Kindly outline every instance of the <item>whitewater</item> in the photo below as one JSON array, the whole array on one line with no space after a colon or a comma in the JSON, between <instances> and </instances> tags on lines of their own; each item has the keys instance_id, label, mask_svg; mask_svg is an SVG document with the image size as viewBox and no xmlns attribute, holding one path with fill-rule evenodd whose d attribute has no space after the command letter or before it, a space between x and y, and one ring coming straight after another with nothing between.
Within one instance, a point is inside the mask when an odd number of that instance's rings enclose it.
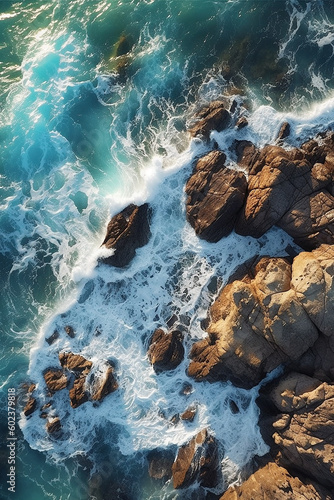
<instances>
[{"instance_id":1,"label":"whitewater","mask_svg":"<svg viewBox=\"0 0 334 500\"><path fill-rule=\"evenodd\" d=\"M223 479L212 495L241 480L253 459L268 452L257 426L259 411L256 403L259 387L247 391L226 383L193 382L187 375L188 357L192 344L206 335L202 327L210 305L237 266L255 255L284 256L293 242L282 230L274 229L258 240L233 234L214 245L199 239L186 221L184 187L196 160L216 145L227 154L227 166L237 168L231 149L234 140L249 140L259 147L275 142L281 124L288 119L292 129L286 147L297 145L324 130L334 128L334 99L332 87L333 45L330 2L278 1L184 1L99 1L34 1L0 3L0 53L3 63L0 73L0 171L1 283L4 297L1 307L1 399L3 403L8 387L16 387L24 400L23 382L33 382L40 406L49 402L42 373L48 368L58 366L58 352L77 352L93 362L98 372L108 360L115 365L119 389L99 403L87 402L75 410L69 406L68 390L53 394L48 416L59 416L64 432L60 440L50 437L37 411L26 419L18 406L19 465L18 499L90 499L89 477L108 488L124 488L128 499L143 500L200 499L209 494L195 487L181 493L148 477L148 453L155 449L175 451L205 427L220 441ZM149 244L137 250L134 260L124 269L111 268L100 260L109 252L101 247L109 219L130 203L149 203L152 211ZM196 111L204 104L223 96L248 118L248 127L238 131L233 127L220 133L212 131L209 145L190 137L186 131ZM185 360L173 371L155 374L146 354L154 330L172 323L184 332ZM230 79L219 70L228 53L247 36L250 46L258 39L258 62L252 54L241 61ZM198 408L193 422L172 419L190 407ZM268 17L271 28L271 53L266 55ZM279 72L275 72L267 57L280 61ZM46 340L57 330L60 337L50 345ZM64 332L67 324L76 331L73 339ZM2 415L1 437L6 437L5 421ZM1 494L8 499L3 481ZM234 413L231 401L240 409Z\"/></svg>"}]
</instances>

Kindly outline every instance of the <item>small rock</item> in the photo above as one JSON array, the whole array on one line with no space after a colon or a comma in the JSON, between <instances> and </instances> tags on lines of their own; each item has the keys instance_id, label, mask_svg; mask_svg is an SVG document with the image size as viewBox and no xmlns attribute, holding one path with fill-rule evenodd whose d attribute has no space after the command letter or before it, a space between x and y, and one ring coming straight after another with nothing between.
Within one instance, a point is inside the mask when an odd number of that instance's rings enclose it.
<instances>
[{"instance_id":1,"label":"small rock","mask_svg":"<svg viewBox=\"0 0 334 500\"><path fill-rule=\"evenodd\" d=\"M60 370L53 368L47 370L44 374L44 379L47 386L50 391L54 392L66 388L68 381L67 377L63 371L64 370Z\"/></svg>"},{"instance_id":2,"label":"small rock","mask_svg":"<svg viewBox=\"0 0 334 500\"><path fill-rule=\"evenodd\" d=\"M148 357L156 372L160 372L166 370L171 370L177 367L182 362L184 355L183 337L181 331L175 330L169 333L165 333L162 329L158 329L154 332L148 352Z\"/></svg>"},{"instance_id":3,"label":"small rock","mask_svg":"<svg viewBox=\"0 0 334 500\"><path fill-rule=\"evenodd\" d=\"M26 404L23 411L25 416L27 417L33 413L36 409L37 405L37 403L36 399L31 396L30 396L27 403Z\"/></svg>"},{"instance_id":4,"label":"small rock","mask_svg":"<svg viewBox=\"0 0 334 500\"><path fill-rule=\"evenodd\" d=\"M240 117L236 124L236 128L239 130L247 126L248 126L248 121L245 117L241 117L241 119Z\"/></svg>"},{"instance_id":5,"label":"small rock","mask_svg":"<svg viewBox=\"0 0 334 500\"><path fill-rule=\"evenodd\" d=\"M56 434L60 432L62 427L61 424L59 417L55 417L55 418L47 422L46 427L47 432L50 434Z\"/></svg>"},{"instance_id":6,"label":"small rock","mask_svg":"<svg viewBox=\"0 0 334 500\"><path fill-rule=\"evenodd\" d=\"M75 333L73 328L70 326L68 325L64 327L65 331L70 338L74 338L75 337Z\"/></svg>"},{"instance_id":7,"label":"small rock","mask_svg":"<svg viewBox=\"0 0 334 500\"><path fill-rule=\"evenodd\" d=\"M52 335L48 338L45 339L46 342L50 345L54 343L59 337L59 332L56 330L55 330Z\"/></svg>"},{"instance_id":8,"label":"small rock","mask_svg":"<svg viewBox=\"0 0 334 500\"><path fill-rule=\"evenodd\" d=\"M193 422L194 419L196 415L197 411L197 409L195 408L188 408L185 412L181 414L180 418L185 421L192 422Z\"/></svg>"}]
</instances>

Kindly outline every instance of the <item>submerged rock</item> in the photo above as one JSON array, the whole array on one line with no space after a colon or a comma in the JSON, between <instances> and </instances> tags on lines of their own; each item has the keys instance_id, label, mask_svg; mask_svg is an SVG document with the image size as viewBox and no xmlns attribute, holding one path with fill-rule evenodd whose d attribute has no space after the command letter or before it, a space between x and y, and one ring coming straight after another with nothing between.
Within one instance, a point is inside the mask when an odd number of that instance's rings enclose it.
<instances>
[{"instance_id":1,"label":"submerged rock","mask_svg":"<svg viewBox=\"0 0 334 500\"><path fill-rule=\"evenodd\" d=\"M246 193L247 185L246 177L243 172L229 169L225 165L226 155L220 151L212 151L207 155L199 159L192 175L187 182L185 190L188 196L186 203L187 218L199 237L211 242L217 242L224 236L228 235L232 230L236 221L237 216L242 207Z\"/></svg>"},{"instance_id":2,"label":"submerged rock","mask_svg":"<svg viewBox=\"0 0 334 500\"><path fill-rule=\"evenodd\" d=\"M135 255L136 249L147 244L150 236L149 219L149 205L145 204L138 206L131 204L111 219L107 228L107 233L102 245L109 249L113 249L115 253L111 256L103 259L103 262L116 267L123 267L129 264Z\"/></svg>"},{"instance_id":3,"label":"submerged rock","mask_svg":"<svg viewBox=\"0 0 334 500\"><path fill-rule=\"evenodd\" d=\"M269 372L282 363L298 366L299 359L305 364L302 355L314 346L320 334L333 337L334 304L333 285L334 248L329 245L324 245L310 253L303 252L292 261L288 259L263 257L244 274L243 278L235 280L223 288L209 312L208 337L194 344L190 356L192 360L187 373L197 379L222 380L230 379L237 385L248 387L255 385Z\"/></svg>"},{"instance_id":4,"label":"submerged rock","mask_svg":"<svg viewBox=\"0 0 334 500\"><path fill-rule=\"evenodd\" d=\"M174 460L174 452L167 450L161 450L157 449L149 452L147 457L149 464L149 469L148 467L149 474L153 479L166 481L172 477L172 467Z\"/></svg>"},{"instance_id":5,"label":"submerged rock","mask_svg":"<svg viewBox=\"0 0 334 500\"><path fill-rule=\"evenodd\" d=\"M158 329L154 332L148 352L148 357L156 372L160 372L166 370L171 370L177 367L182 361L184 357L183 335L180 331L176 330L166 334L162 329Z\"/></svg>"},{"instance_id":6,"label":"submerged rock","mask_svg":"<svg viewBox=\"0 0 334 500\"><path fill-rule=\"evenodd\" d=\"M226 128L229 124L231 120L231 116L227 109L226 110L223 101L212 101L209 105L205 107L196 114L198 120L189 130L190 134L194 137L201 136L208 140L209 135L212 130L216 130L219 132Z\"/></svg>"},{"instance_id":7,"label":"submerged rock","mask_svg":"<svg viewBox=\"0 0 334 500\"><path fill-rule=\"evenodd\" d=\"M287 470L273 462L270 462L250 476L241 486L230 487L219 500L256 500L260 499L275 500L295 500L299 499L308 500L331 500L330 492L318 484L308 480L303 482L297 477L292 476Z\"/></svg>"},{"instance_id":8,"label":"submerged rock","mask_svg":"<svg viewBox=\"0 0 334 500\"><path fill-rule=\"evenodd\" d=\"M180 448L172 467L173 485L175 489L183 488L187 487L196 482L205 487L211 488L217 485L219 478L219 465L218 448L217 443L214 437L209 435L205 428L197 434L191 441Z\"/></svg>"}]
</instances>

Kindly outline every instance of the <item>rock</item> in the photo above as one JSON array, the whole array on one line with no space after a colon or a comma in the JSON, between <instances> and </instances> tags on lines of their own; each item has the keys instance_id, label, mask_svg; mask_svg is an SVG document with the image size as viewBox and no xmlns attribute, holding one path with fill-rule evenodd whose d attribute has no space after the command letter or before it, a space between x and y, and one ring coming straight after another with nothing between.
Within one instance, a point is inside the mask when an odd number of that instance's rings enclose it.
<instances>
[{"instance_id":1,"label":"rock","mask_svg":"<svg viewBox=\"0 0 334 500\"><path fill-rule=\"evenodd\" d=\"M258 156L259 152L257 148L249 141L244 140L240 141L234 141L234 147L236 155L237 162L239 166L245 170L246 172L250 171Z\"/></svg>"},{"instance_id":2,"label":"rock","mask_svg":"<svg viewBox=\"0 0 334 500\"><path fill-rule=\"evenodd\" d=\"M233 229L237 216L243 205L247 186L246 178L243 172L230 169L224 166L226 156L221 151L213 151L204 157L198 160L193 173L186 185L187 200L186 205L187 219L196 232L199 237L211 242L217 242L224 236L228 235Z\"/></svg>"},{"instance_id":3,"label":"rock","mask_svg":"<svg viewBox=\"0 0 334 500\"><path fill-rule=\"evenodd\" d=\"M320 335L313 346L307 350L303 356L294 363L292 364L291 368L315 378L327 382L334 381L334 336L328 336Z\"/></svg>"},{"instance_id":4,"label":"rock","mask_svg":"<svg viewBox=\"0 0 334 500\"><path fill-rule=\"evenodd\" d=\"M92 400L101 400L107 395L113 392L118 389L118 384L115 375L114 368L109 365L101 376L94 380L91 389L91 396Z\"/></svg>"},{"instance_id":5,"label":"rock","mask_svg":"<svg viewBox=\"0 0 334 500\"><path fill-rule=\"evenodd\" d=\"M177 330L175 330L169 333L165 333L162 329L158 329L154 332L148 352L148 357L156 372L160 372L166 370L171 370L177 367L182 362L184 355L184 349L182 341L183 339L182 333Z\"/></svg>"},{"instance_id":6,"label":"rock","mask_svg":"<svg viewBox=\"0 0 334 500\"><path fill-rule=\"evenodd\" d=\"M197 113L198 120L189 130L192 137L201 136L206 139L208 139L211 131L215 130L219 132L226 128L229 124L231 119L230 114L225 108L223 101L214 101Z\"/></svg>"},{"instance_id":7,"label":"rock","mask_svg":"<svg viewBox=\"0 0 334 500\"><path fill-rule=\"evenodd\" d=\"M52 345L59 337L59 333L56 329L51 336L45 339L46 342L50 345Z\"/></svg>"},{"instance_id":8,"label":"rock","mask_svg":"<svg viewBox=\"0 0 334 500\"><path fill-rule=\"evenodd\" d=\"M302 149L295 148L289 152L278 146L265 146L259 153L250 168L248 184L248 193L245 205L239 215L235 228L237 233L258 238L274 225L279 226L292 236L297 244L307 250L315 248L323 243L334 243L334 198L331 192L333 186L334 166L332 155L328 150L328 144L332 139L328 138L324 145L309 143Z\"/></svg>"},{"instance_id":9,"label":"rock","mask_svg":"<svg viewBox=\"0 0 334 500\"><path fill-rule=\"evenodd\" d=\"M215 438L209 435L206 428L197 434L191 441L180 448L172 467L173 485L175 489L183 488L187 487L196 482L205 487L211 488L217 485L218 481L218 472L219 468L218 449Z\"/></svg>"},{"instance_id":10,"label":"rock","mask_svg":"<svg viewBox=\"0 0 334 500\"><path fill-rule=\"evenodd\" d=\"M63 389L66 388L68 381L67 377L63 371L56 368L49 368L44 374L44 379L47 386L50 391L55 392Z\"/></svg>"},{"instance_id":11,"label":"rock","mask_svg":"<svg viewBox=\"0 0 334 500\"><path fill-rule=\"evenodd\" d=\"M334 246L330 245L321 245L319 248L311 252L303 252L296 256L293 262L291 286L312 321L322 333L329 336L333 335L334 331L333 323L334 317Z\"/></svg>"},{"instance_id":12,"label":"rock","mask_svg":"<svg viewBox=\"0 0 334 500\"><path fill-rule=\"evenodd\" d=\"M102 245L109 249L113 249L115 253L111 256L103 259L103 262L118 267L123 267L129 264L135 255L136 249L147 244L150 236L149 221L149 208L148 204L144 204L139 207L133 204L131 204L111 219L107 228L107 233Z\"/></svg>"},{"instance_id":13,"label":"rock","mask_svg":"<svg viewBox=\"0 0 334 500\"><path fill-rule=\"evenodd\" d=\"M277 141L280 142L282 141L290 135L291 128L289 123L288 122L284 122L281 126L277 137Z\"/></svg>"},{"instance_id":14,"label":"rock","mask_svg":"<svg viewBox=\"0 0 334 500\"><path fill-rule=\"evenodd\" d=\"M93 363L82 356L78 354L76 354L69 352L61 352L59 356L60 363L62 367L70 371L76 372L85 375L87 375L91 368Z\"/></svg>"},{"instance_id":15,"label":"rock","mask_svg":"<svg viewBox=\"0 0 334 500\"><path fill-rule=\"evenodd\" d=\"M36 399L31 396L30 396L25 406L23 411L25 416L27 417L33 413L36 409L37 405L37 403Z\"/></svg>"},{"instance_id":16,"label":"rock","mask_svg":"<svg viewBox=\"0 0 334 500\"><path fill-rule=\"evenodd\" d=\"M224 287L209 311L208 337L194 344L190 354L192 360L187 373L198 380L207 379L211 381L229 379L238 386L249 388L257 384L269 372L281 364L297 360L314 344L318 337L318 330L299 301L294 290L290 288L291 278L291 264L288 259L262 257L242 279L236 280Z\"/></svg>"},{"instance_id":17,"label":"rock","mask_svg":"<svg viewBox=\"0 0 334 500\"><path fill-rule=\"evenodd\" d=\"M250 476L241 486L232 486L223 495L220 500L255 500L259 499L270 500L331 500L330 492L326 490L318 484L310 481L303 482L297 477L290 475L286 470L275 463L270 462Z\"/></svg>"},{"instance_id":18,"label":"rock","mask_svg":"<svg viewBox=\"0 0 334 500\"><path fill-rule=\"evenodd\" d=\"M65 325L65 329L64 327L66 333L70 338L74 338L75 337L75 333L73 327L69 326L68 324L66 327Z\"/></svg>"},{"instance_id":19,"label":"rock","mask_svg":"<svg viewBox=\"0 0 334 500\"><path fill-rule=\"evenodd\" d=\"M184 412L180 415L181 420L187 421L192 423L197 413L197 408L193 407L190 407Z\"/></svg>"},{"instance_id":20,"label":"rock","mask_svg":"<svg viewBox=\"0 0 334 500\"><path fill-rule=\"evenodd\" d=\"M277 459L280 464L289 470L293 470L314 479L327 488L334 488L334 385L323 383L319 384L318 380L313 381L303 375L291 374L278 384L271 396L278 410L283 409L289 413L279 414L273 424L273 438L278 451Z\"/></svg>"},{"instance_id":21,"label":"rock","mask_svg":"<svg viewBox=\"0 0 334 500\"><path fill-rule=\"evenodd\" d=\"M61 424L59 417L56 417L51 420L49 420L46 424L46 429L49 434L56 434L60 432L62 427Z\"/></svg>"},{"instance_id":22,"label":"rock","mask_svg":"<svg viewBox=\"0 0 334 500\"><path fill-rule=\"evenodd\" d=\"M75 379L73 386L70 390L69 393L70 401L72 408L76 408L80 406L84 403L88 401L89 397L89 393L86 389L86 377L82 376L79 376L79 377Z\"/></svg>"},{"instance_id":23,"label":"rock","mask_svg":"<svg viewBox=\"0 0 334 500\"><path fill-rule=\"evenodd\" d=\"M247 126L248 126L248 120L244 117L242 117L238 119L236 123L236 128L239 130Z\"/></svg>"},{"instance_id":24,"label":"rock","mask_svg":"<svg viewBox=\"0 0 334 500\"><path fill-rule=\"evenodd\" d=\"M151 477L157 480L163 480L164 482L168 480L172 477L172 467L174 460L174 453L168 450L161 450L157 449L149 452L147 457L149 462L149 469L148 469L150 477Z\"/></svg>"}]
</instances>

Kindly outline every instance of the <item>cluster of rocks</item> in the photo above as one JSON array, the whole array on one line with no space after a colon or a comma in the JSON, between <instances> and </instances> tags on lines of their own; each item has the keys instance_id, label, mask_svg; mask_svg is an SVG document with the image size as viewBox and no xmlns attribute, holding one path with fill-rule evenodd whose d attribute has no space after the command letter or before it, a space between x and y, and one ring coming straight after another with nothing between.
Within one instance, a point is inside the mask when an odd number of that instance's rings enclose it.
<instances>
[{"instance_id":1,"label":"cluster of rocks","mask_svg":"<svg viewBox=\"0 0 334 500\"><path fill-rule=\"evenodd\" d=\"M77 408L87 401L102 401L104 397L118 389L118 384L112 364L106 361L103 366L94 371L93 368L93 363L81 355L70 352L61 352L59 356L60 367L51 367L44 371L44 378L47 394L51 398L57 392L67 388L69 391L69 401L72 408ZM61 429L61 423L58 417L48 416L52 406L51 400L40 408L40 418L47 419L46 428L50 434L57 434ZM38 409L38 402L33 395L35 388L34 384L29 392L29 398L24 409L24 413L27 417Z\"/></svg>"},{"instance_id":2,"label":"cluster of rocks","mask_svg":"<svg viewBox=\"0 0 334 500\"><path fill-rule=\"evenodd\" d=\"M197 161L192 175L186 185L187 200L186 205L187 218L199 237L211 242L216 242L234 230L239 234L258 238L275 225L281 228L294 238L295 242L304 249L310 250L324 243L334 243L334 134L329 133L306 142L299 148L293 148L288 151L279 145L269 145L259 150L250 141L235 141L234 152L240 169L232 169L225 165L226 157L222 151L212 151ZM279 135L279 143L289 134L289 125L284 123ZM200 119L194 133L206 135L203 119ZM227 121L225 114L220 124L225 128Z\"/></svg>"}]
</instances>

